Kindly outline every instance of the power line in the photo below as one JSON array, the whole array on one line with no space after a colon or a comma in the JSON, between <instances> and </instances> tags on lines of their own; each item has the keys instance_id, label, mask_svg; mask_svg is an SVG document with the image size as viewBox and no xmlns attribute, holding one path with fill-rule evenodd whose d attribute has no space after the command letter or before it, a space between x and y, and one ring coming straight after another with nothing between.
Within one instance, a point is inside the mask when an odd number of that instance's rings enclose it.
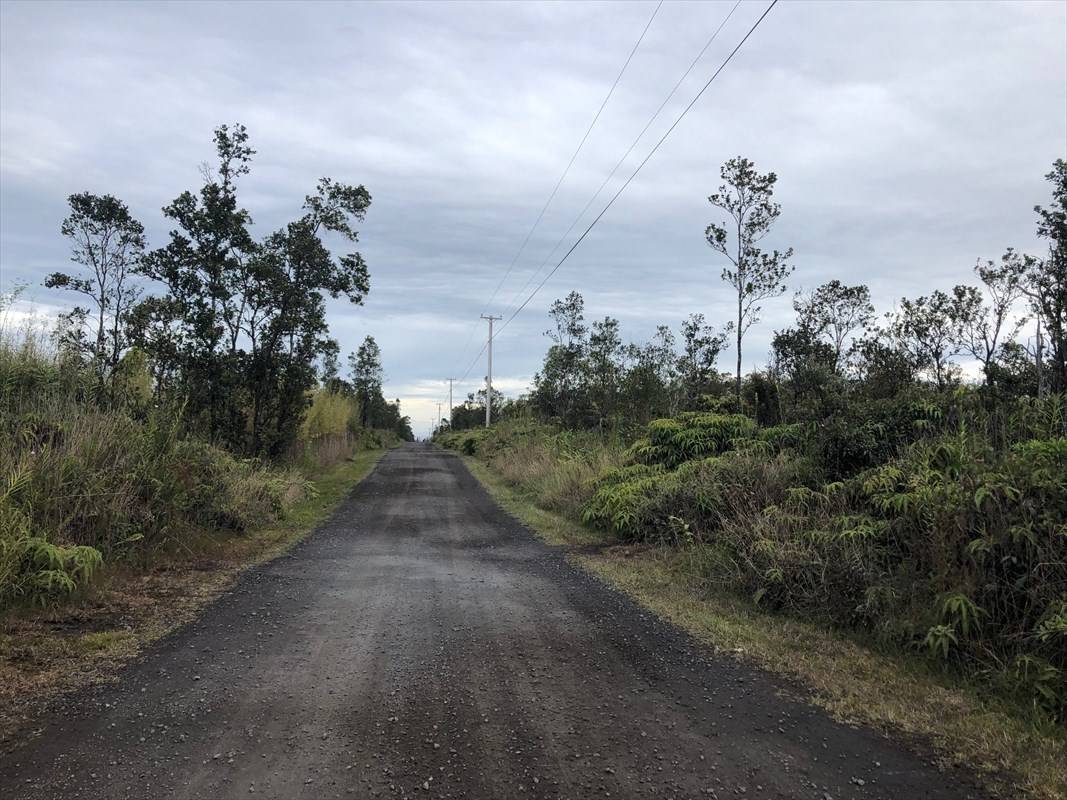
<instances>
[{"instance_id":1,"label":"power line","mask_svg":"<svg viewBox=\"0 0 1067 800\"><path fill-rule=\"evenodd\" d=\"M741 48L778 2L780 0L773 0L705 84L685 108L628 178L559 261L524 301L506 320L496 335L500 334L517 315L523 310L580 244L610 208L654 154Z\"/></svg>"},{"instance_id":2,"label":"power line","mask_svg":"<svg viewBox=\"0 0 1067 800\"><path fill-rule=\"evenodd\" d=\"M508 309L512 308L566 239L614 176L644 135L652 125L703 56L739 6L742 0L737 0L732 7L665 98L595 192L538 267L530 275L524 284L509 302Z\"/></svg>"},{"instance_id":3,"label":"power line","mask_svg":"<svg viewBox=\"0 0 1067 800\"><path fill-rule=\"evenodd\" d=\"M643 40L664 1L659 1L645 25L638 39L632 48L609 90L545 203L508 267L481 313L485 313L511 273L557 193L618 85L622 77ZM472 330L462 350L467 350L476 326ZM473 359L476 362L481 353ZM463 374L465 378L470 368Z\"/></svg>"}]
</instances>

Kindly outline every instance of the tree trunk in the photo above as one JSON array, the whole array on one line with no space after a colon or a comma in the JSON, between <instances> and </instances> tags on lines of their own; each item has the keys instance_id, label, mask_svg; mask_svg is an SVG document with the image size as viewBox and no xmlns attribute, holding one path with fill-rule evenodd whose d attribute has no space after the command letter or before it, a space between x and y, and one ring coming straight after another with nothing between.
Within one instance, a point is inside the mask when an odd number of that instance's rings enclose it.
<instances>
[{"instance_id":1,"label":"tree trunk","mask_svg":"<svg viewBox=\"0 0 1067 800\"><path fill-rule=\"evenodd\" d=\"M738 303L737 340L736 369L735 394L739 413L741 409L741 381L742 359L742 299L739 292Z\"/></svg>"}]
</instances>

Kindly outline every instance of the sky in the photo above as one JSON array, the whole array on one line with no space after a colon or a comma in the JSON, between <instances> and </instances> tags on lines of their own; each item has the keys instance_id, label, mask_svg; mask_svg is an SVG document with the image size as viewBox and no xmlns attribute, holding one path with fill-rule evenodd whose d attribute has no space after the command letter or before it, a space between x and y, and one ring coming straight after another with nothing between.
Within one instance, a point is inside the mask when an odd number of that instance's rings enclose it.
<instances>
[{"instance_id":1,"label":"sky","mask_svg":"<svg viewBox=\"0 0 1067 800\"><path fill-rule=\"evenodd\" d=\"M239 195L263 237L300 215L300 205L321 176L366 186L374 199L360 231L359 249L371 268L371 290L363 306L330 301L330 329L347 353L370 333L382 347L388 397L399 397L418 434L425 434L454 376L456 402L484 379L485 313L509 315L540 279L527 283L540 265L552 266L645 156L767 7L743 1L577 228L561 237L735 4L663 2L563 183L520 255L521 246L657 5L653 2L597 3L58 3L0 2L0 291L26 282L22 311L56 314L71 298L41 286L45 274L68 265L69 248L59 231L69 193L85 191L118 195L144 224L152 247L165 244L169 228L159 210L182 191L200 187L200 164L213 158L211 131L222 122L246 124L257 154ZM1050 199L1045 176L1056 158L1067 158L1067 3L802 2L785 0L775 7L573 254L494 341L494 386L512 397L527 388L544 355L550 302L574 289L584 294L588 319L617 316L625 338L643 342L660 323L677 327L693 311L720 325L730 320L730 288L719 279L723 264L704 240L722 162L741 154L777 176L782 215L765 244L795 250L790 292L834 279L869 285L880 314L898 299L969 281L976 259L997 259L1008 246L1038 254L1033 207ZM765 303L761 321L745 337L745 368L765 364L772 332L792 323L790 294ZM729 370L735 353L725 351L719 366Z\"/></svg>"}]
</instances>

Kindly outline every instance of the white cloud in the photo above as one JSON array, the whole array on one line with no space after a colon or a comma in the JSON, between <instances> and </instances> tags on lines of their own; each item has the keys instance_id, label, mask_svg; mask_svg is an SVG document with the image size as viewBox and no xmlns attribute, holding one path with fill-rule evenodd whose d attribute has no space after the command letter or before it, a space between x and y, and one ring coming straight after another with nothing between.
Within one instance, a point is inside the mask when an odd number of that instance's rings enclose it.
<instances>
[{"instance_id":1,"label":"white cloud","mask_svg":"<svg viewBox=\"0 0 1067 800\"><path fill-rule=\"evenodd\" d=\"M223 122L244 121L258 153L242 195L262 234L286 222L320 175L366 184L374 198L359 245L371 266L372 290L364 307L330 303L330 322L346 352L372 333L382 346L389 385L415 417L433 415L432 385L468 367L485 335L477 316L496 287L650 12L651 3L181 4L5 3L0 8L0 282L29 281L40 298L43 275L66 264L68 251L58 232L67 193L87 189L121 196L145 224L153 245L164 243L168 227L158 208L198 181L197 165L211 157L210 129ZM1048 200L1043 176L1054 158L1067 156L1067 5L1043 3L796 3L780 4L582 246L496 343L497 387L517 394L541 362L548 304L574 287L585 294L590 318L614 314L635 339L698 310L719 324L729 316L729 296L702 233L712 214L707 201L724 159L743 153L778 173L783 215L769 244L796 247L797 287L836 277L869 283L880 311L899 298L966 281L976 257L995 258L1009 245L1034 250L1033 205ZM492 307L499 314L546 255L724 15L727 5L666 3L556 199ZM744 3L612 185L618 185L762 10ZM750 333L746 363L763 360L773 329L789 323L789 298L766 303L764 322ZM467 380L480 379L485 363L475 363Z\"/></svg>"}]
</instances>

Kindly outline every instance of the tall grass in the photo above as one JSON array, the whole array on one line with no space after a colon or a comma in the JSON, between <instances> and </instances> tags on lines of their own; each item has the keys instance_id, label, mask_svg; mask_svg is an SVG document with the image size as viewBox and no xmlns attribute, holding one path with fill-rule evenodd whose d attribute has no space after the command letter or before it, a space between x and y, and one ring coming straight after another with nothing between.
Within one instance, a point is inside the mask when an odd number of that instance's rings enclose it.
<instances>
[{"instance_id":1,"label":"tall grass","mask_svg":"<svg viewBox=\"0 0 1067 800\"><path fill-rule=\"evenodd\" d=\"M96 377L74 357L54 348L41 328L31 324L16 328L8 324L0 326L0 607L19 602L50 603L85 586L105 561L145 561L161 550L182 547L191 532L205 529L238 532L278 517L309 489L298 470L277 468L237 458L216 446L182 435L181 408L148 406L142 393L102 406L95 396Z\"/></svg>"},{"instance_id":2,"label":"tall grass","mask_svg":"<svg viewBox=\"0 0 1067 800\"><path fill-rule=\"evenodd\" d=\"M504 422L486 430L482 428L443 434L439 439L443 445L472 455L476 453L491 464L498 473L514 486L520 487L537 499L538 504L549 510L577 515L590 495L592 485L604 472L620 465L624 459L625 445L621 440L592 431L553 431L529 421Z\"/></svg>"},{"instance_id":3,"label":"tall grass","mask_svg":"<svg viewBox=\"0 0 1067 800\"><path fill-rule=\"evenodd\" d=\"M285 462L308 471L317 471L348 458L357 450L380 449L397 445L401 439L392 431L362 428L360 424L360 405L358 400L351 395L320 388L311 392L311 400L298 436L285 456Z\"/></svg>"}]
</instances>

